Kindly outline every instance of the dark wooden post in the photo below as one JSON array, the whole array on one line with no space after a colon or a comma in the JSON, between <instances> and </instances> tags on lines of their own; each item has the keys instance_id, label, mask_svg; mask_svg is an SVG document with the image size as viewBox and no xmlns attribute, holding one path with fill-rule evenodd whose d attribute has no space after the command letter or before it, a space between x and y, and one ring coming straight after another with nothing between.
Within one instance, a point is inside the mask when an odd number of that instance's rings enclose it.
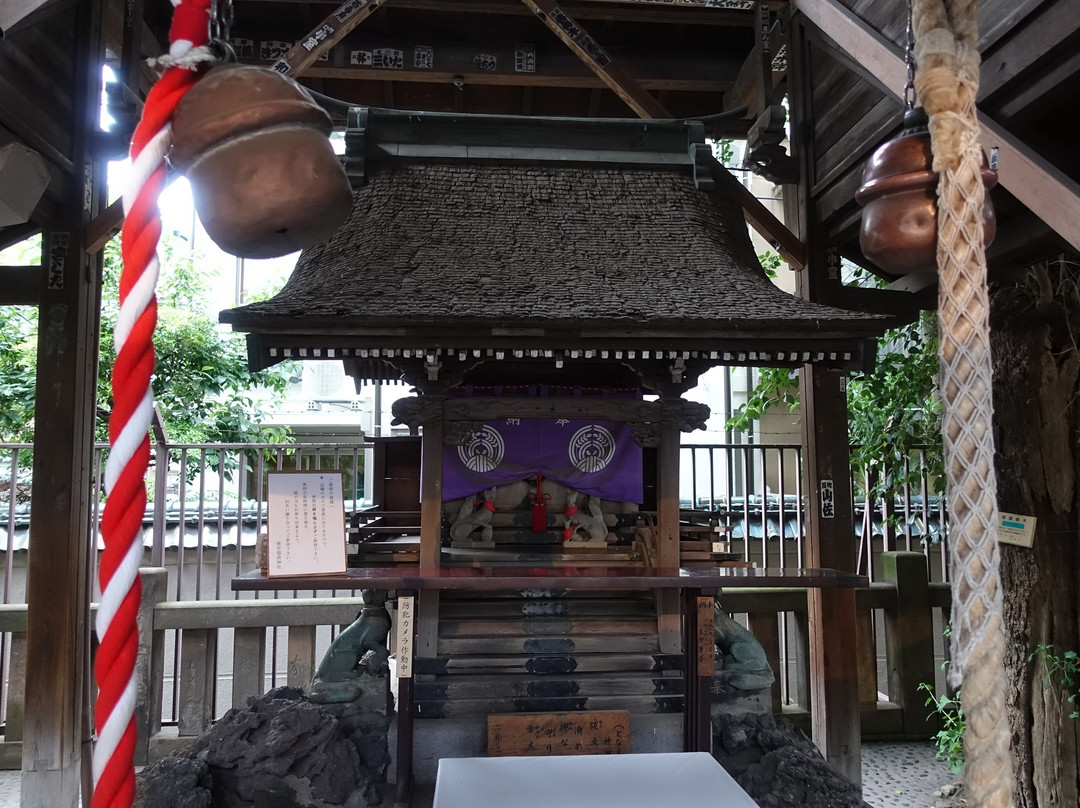
<instances>
[{"instance_id":1,"label":"dark wooden post","mask_svg":"<svg viewBox=\"0 0 1080 808\"><path fill-rule=\"evenodd\" d=\"M100 299L101 255L87 255L82 244L82 230L99 208L104 168L90 158L89 137L96 127L101 91L101 64L104 54L101 32L101 3L82 0L74 10L73 138L71 183L63 214L64 225L45 233L39 310L34 455L36 459L32 486L31 543L27 566L27 671L22 767L23 805L76 808L81 789L88 793L90 742L88 710L89 612L89 524Z\"/></svg>"},{"instance_id":2,"label":"dark wooden post","mask_svg":"<svg viewBox=\"0 0 1080 808\"><path fill-rule=\"evenodd\" d=\"M896 609L887 611L885 624L889 689L890 698L902 706L904 734L926 736L934 729L927 720L931 711L925 704L927 695L919 690L920 683L935 684L934 655L934 633L926 556L916 552L889 552L882 555L883 575L884 579L895 584L897 590Z\"/></svg>"},{"instance_id":3,"label":"dark wooden post","mask_svg":"<svg viewBox=\"0 0 1080 808\"><path fill-rule=\"evenodd\" d=\"M436 573L441 565L442 516L442 497L443 481L442 458L445 426L443 410L445 383L440 382L418 385L428 406L424 408L421 426L421 519L419 568L421 575ZM416 618L416 656L431 657L436 656L439 609L439 591L427 590L419 594Z\"/></svg>"},{"instance_id":4,"label":"dark wooden post","mask_svg":"<svg viewBox=\"0 0 1080 808\"><path fill-rule=\"evenodd\" d=\"M657 566L666 569L678 568L680 561L679 534L679 468L680 434L678 425L681 401L677 392L661 390L660 441L657 466ZM680 632L680 598L676 590L660 590L658 594L658 632L662 653L678 653L682 650ZM693 654L693 649L689 647L684 650L690 658Z\"/></svg>"},{"instance_id":5,"label":"dark wooden post","mask_svg":"<svg viewBox=\"0 0 1080 808\"><path fill-rule=\"evenodd\" d=\"M167 600L168 575L165 567L144 568L140 571L143 595L138 618L139 638L139 648L135 674L137 691L136 718L138 734L135 756L135 765L149 765L149 743L161 727L161 711L164 671L164 631L154 631L154 616L157 605ZM264 635L266 631L259 629Z\"/></svg>"},{"instance_id":6,"label":"dark wooden post","mask_svg":"<svg viewBox=\"0 0 1080 808\"><path fill-rule=\"evenodd\" d=\"M840 387L841 373L804 366L801 379L803 424L808 501L807 564L811 567L854 571L855 549L848 453L846 402ZM814 740L826 759L854 782L861 783L861 754L855 588L815 588L808 591L812 723Z\"/></svg>"},{"instance_id":7,"label":"dark wooden post","mask_svg":"<svg viewBox=\"0 0 1080 808\"><path fill-rule=\"evenodd\" d=\"M854 571L856 558L851 489L845 379L840 372L805 364L801 371L800 390L807 499L807 566ZM855 589L847 588L808 590L808 620L810 636L811 713L814 740L827 761L857 784L861 783L861 753ZM792 119L792 151L799 157L799 185L785 187L785 219L807 244L807 266L797 274L797 292L806 299L827 303L831 291L839 284L839 260L830 262L818 230L816 205L811 193L815 175L811 76L805 68L809 63L809 47L801 17L794 18L789 37L791 74L789 85Z\"/></svg>"}]
</instances>

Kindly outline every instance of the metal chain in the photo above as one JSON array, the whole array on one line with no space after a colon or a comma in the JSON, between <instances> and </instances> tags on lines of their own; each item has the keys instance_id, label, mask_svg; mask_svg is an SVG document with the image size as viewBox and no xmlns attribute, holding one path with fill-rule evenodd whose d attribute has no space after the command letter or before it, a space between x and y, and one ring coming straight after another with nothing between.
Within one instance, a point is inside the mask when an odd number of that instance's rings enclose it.
<instances>
[{"instance_id":1,"label":"metal chain","mask_svg":"<svg viewBox=\"0 0 1080 808\"><path fill-rule=\"evenodd\" d=\"M229 41L231 27L234 21L234 11L233 0L213 0L210 25L210 35L211 39L225 42Z\"/></svg>"},{"instance_id":2,"label":"metal chain","mask_svg":"<svg viewBox=\"0 0 1080 808\"><path fill-rule=\"evenodd\" d=\"M208 45L217 62L221 63L230 62L236 62L237 58L230 42L230 30L234 20L234 11L233 0L212 0L212 6L210 24L210 38Z\"/></svg>"},{"instance_id":3,"label":"metal chain","mask_svg":"<svg viewBox=\"0 0 1080 808\"><path fill-rule=\"evenodd\" d=\"M907 71L907 78L904 90L904 103L906 111L913 109L915 104L915 93L914 88L916 68L914 53L915 40L913 24L913 11L912 0L907 1L907 18L905 52L905 59Z\"/></svg>"}]
</instances>

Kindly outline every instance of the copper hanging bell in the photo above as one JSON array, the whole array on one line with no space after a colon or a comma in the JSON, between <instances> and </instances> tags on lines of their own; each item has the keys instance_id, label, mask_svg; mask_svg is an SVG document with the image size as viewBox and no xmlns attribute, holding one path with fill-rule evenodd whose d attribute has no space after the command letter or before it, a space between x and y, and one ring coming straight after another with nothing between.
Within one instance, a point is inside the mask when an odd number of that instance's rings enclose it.
<instances>
[{"instance_id":1,"label":"copper hanging bell","mask_svg":"<svg viewBox=\"0 0 1080 808\"><path fill-rule=\"evenodd\" d=\"M860 243L863 254L883 271L895 276L937 269L937 191L939 176L932 168L932 154L926 114L920 107L905 112L903 129L898 137L880 146L866 163L861 186L854 196L863 207ZM984 245L991 244L996 230L996 217L992 203L987 192L983 214ZM987 191L997 184L997 172L990 169L984 153L981 173Z\"/></svg>"},{"instance_id":2,"label":"copper hanging bell","mask_svg":"<svg viewBox=\"0 0 1080 808\"><path fill-rule=\"evenodd\" d=\"M327 239L345 220L351 211L352 195L346 175L327 138L333 126L330 118L298 83L269 69L232 63L213 68L183 97L174 114L170 162L189 177L198 216L211 239L226 252L240 257L263 258L285 255Z\"/></svg>"}]
</instances>

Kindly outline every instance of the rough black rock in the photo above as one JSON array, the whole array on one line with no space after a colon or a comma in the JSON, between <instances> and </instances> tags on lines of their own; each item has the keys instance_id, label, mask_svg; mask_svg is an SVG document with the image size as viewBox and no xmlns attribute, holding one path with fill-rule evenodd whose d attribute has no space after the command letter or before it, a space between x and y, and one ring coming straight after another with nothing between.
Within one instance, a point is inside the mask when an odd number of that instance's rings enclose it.
<instances>
[{"instance_id":1,"label":"rough black rock","mask_svg":"<svg viewBox=\"0 0 1080 808\"><path fill-rule=\"evenodd\" d=\"M378 792L354 745L333 715L307 700L298 688L278 688L257 699L250 699L246 708L230 710L179 758L166 758L140 773L137 790L140 796L139 808L343 808L366 808L379 802ZM201 802L176 802L178 791L193 790L188 783L196 781L211 798ZM176 772L183 778L166 787L167 773Z\"/></svg>"},{"instance_id":2,"label":"rough black rock","mask_svg":"<svg viewBox=\"0 0 1080 808\"><path fill-rule=\"evenodd\" d=\"M812 742L785 720L778 721L768 712L713 717L714 756L761 808L870 808L862 799L856 786L827 763Z\"/></svg>"},{"instance_id":3,"label":"rough black rock","mask_svg":"<svg viewBox=\"0 0 1080 808\"><path fill-rule=\"evenodd\" d=\"M136 794L132 808L212 808L212 780L208 767L204 761L195 758L179 757L166 757L138 774Z\"/></svg>"}]
</instances>

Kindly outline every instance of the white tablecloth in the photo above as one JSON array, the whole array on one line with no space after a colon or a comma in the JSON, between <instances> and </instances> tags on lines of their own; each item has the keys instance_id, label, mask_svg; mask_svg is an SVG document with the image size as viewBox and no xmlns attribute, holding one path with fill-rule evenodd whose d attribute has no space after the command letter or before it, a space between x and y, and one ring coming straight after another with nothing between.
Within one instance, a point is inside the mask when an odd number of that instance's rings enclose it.
<instances>
[{"instance_id":1,"label":"white tablecloth","mask_svg":"<svg viewBox=\"0 0 1080 808\"><path fill-rule=\"evenodd\" d=\"M709 754L704 752L679 753L475 758L447 758L439 761L433 808L607 808L756 808L756 804Z\"/></svg>"}]
</instances>

